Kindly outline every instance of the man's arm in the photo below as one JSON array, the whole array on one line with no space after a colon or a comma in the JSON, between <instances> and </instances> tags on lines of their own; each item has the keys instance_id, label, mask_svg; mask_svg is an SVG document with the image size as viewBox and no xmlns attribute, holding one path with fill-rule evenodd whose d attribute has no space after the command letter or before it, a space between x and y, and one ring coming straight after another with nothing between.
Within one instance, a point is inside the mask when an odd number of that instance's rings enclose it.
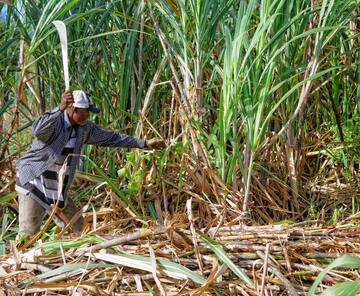
<instances>
[{"instance_id":1,"label":"man's arm","mask_svg":"<svg viewBox=\"0 0 360 296\"><path fill-rule=\"evenodd\" d=\"M35 137L41 141L47 143L51 141L52 137L55 133L55 131L59 129L61 125L61 116L64 111L69 105L73 103L73 97L71 91L65 91L62 95L60 106L56 108L51 111L46 112L35 121L32 126L32 131Z\"/></svg>"},{"instance_id":2,"label":"man's arm","mask_svg":"<svg viewBox=\"0 0 360 296\"><path fill-rule=\"evenodd\" d=\"M137 139L124 134L119 133L112 131L106 130L97 126L94 122L89 121L89 124L91 124L90 131L88 137L84 143L91 144L100 146L113 147L136 148L144 148L145 140Z\"/></svg>"},{"instance_id":3,"label":"man's arm","mask_svg":"<svg viewBox=\"0 0 360 296\"><path fill-rule=\"evenodd\" d=\"M57 129L60 127L61 122L61 118L62 112L58 109L60 108L56 108L51 111L46 112L35 121L32 126L32 132L35 137L39 140L45 143L47 143L51 141L52 137Z\"/></svg>"}]
</instances>

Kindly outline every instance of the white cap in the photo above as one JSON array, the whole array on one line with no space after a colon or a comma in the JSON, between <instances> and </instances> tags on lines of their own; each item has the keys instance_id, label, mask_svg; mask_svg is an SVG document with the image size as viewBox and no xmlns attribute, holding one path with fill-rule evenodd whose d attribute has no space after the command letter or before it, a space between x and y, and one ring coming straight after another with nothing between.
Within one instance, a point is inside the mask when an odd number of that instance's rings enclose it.
<instances>
[{"instance_id":1,"label":"white cap","mask_svg":"<svg viewBox=\"0 0 360 296\"><path fill-rule=\"evenodd\" d=\"M99 109L95 107L91 100L90 96L85 93L84 91L80 90L76 90L72 92L74 100L73 107L87 109L91 112L94 113L99 113Z\"/></svg>"}]
</instances>

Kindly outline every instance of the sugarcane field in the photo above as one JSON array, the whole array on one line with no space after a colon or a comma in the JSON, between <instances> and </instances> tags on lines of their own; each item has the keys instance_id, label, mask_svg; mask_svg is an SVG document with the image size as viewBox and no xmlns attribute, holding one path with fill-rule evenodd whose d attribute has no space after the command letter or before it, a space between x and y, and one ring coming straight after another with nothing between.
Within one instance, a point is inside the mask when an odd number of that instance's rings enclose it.
<instances>
[{"instance_id":1,"label":"sugarcane field","mask_svg":"<svg viewBox=\"0 0 360 296\"><path fill-rule=\"evenodd\" d=\"M205 295L278 296L360 296L360 2L356 0L103 0L0 0L0 296L86 295L137 296Z\"/></svg>"}]
</instances>

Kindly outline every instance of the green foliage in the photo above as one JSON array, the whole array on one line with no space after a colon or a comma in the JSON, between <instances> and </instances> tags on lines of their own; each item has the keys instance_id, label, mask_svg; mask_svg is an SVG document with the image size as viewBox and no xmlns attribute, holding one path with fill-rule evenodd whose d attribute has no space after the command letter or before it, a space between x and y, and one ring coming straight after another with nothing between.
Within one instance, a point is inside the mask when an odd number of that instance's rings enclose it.
<instances>
[{"instance_id":1,"label":"green foliage","mask_svg":"<svg viewBox=\"0 0 360 296\"><path fill-rule=\"evenodd\" d=\"M73 248L84 247L95 243L99 243L103 241L102 239L95 236L87 235L81 237L73 239L63 239L59 240L51 238L45 243L42 245L44 249L45 252L51 254L56 254L60 252L62 247L64 250L68 250Z\"/></svg>"},{"instance_id":2,"label":"green foliage","mask_svg":"<svg viewBox=\"0 0 360 296\"><path fill-rule=\"evenodd\" d=\"M321 295L322 296L357 296L360 291L360 281L359 279L353 281L341 283L334 286L324 291Z\"/></svg>"},{"instance_id":3,"label":"green foliage","mask_svg":"<svg viewBox=\"0 0 360 296\"><path fill-rule=\"evenodd\" d=\"M158 132L171 143L167 150L154 156L133 151L114 155L114 149L86 147L84 164L85 172L94 172L108 182L113 191L135 211L137 206L135 194L142 185L142 180L154 159L160 175L165 173L169 155L175 155L175 161L179 161L184 153L193 157L196 147L196 140L201 142L209 165L214 168L229 189L243 192L246 200L250 195L254 177L264 161L276 162L272 169L264 173L271 178L275 175L287 186L289 173L283 160L285 152L277 148L272 150L273 159L264 160L263 148L272 140L281 147L288 144L291 133L300 146L306 144L299 135L330 128L337 137L344 133L345 143L334 142L327 146L326 158L345 169L348 182L356 183L351 169L359 163L360 88L359 37L349 24L359 19L358 2L353 0L312 2L308 1L258 0L164 1L125 0L113 1L30 1L16 0L14 6L8 6L6 19L0 25L0 127L6 130L15 113L14 106L19 105L20 115L5 159L19 155L30 139L28 126L42 111L56 106L64 87L59 41L51 22L56 19L64 20L68 30L71 88L88 90L102 112L92 119L100 126L133 135L136 127L138 137L153 137ZM25 74L29 80L20 99L18 91L20 77L19 48L20 40L24 40ZM180 188L186 174L180 164L179 179ZM319 164L312 174L316 174L320 169ZM153 127L142 121L145 117ZM274 169L280 173L271 175ZM140 169L141 161L146 165Z\"/></svg>"},{"instance_id":4,"label":"green foliage","mask_svg":"<svg viewBox=\"0 0 360 296\"><path fill-rule=\"evenodd\" d=\"M117 172L118 176L121 177L127 177L129 176L129 172L127 168L126 167L119 169Z\"/></svg>"},{"instance_id":5,"label":"green foliage","mask_svg":"<svg viewBox=\"0 0 360 296\"><path fill-rule=\"evenodd\" d=\"M343 256L333 261L330 265L320 272L310 289L309 296L314 296L317 287L320 283L324 276L331 270L335 268L341 267L356 268L360 268L360 259L356 257L347 256ZM334 295L353 296L357 295L360 291L360 281L358 280L337 284L330 288L325 290L321 295L326 296Z\"/></svg>"},{"instance_id":6,"label":"green foliage","mask_svg":"<svg viewBox=\"0 0 360 296\"><path fill-rule=\"evenodd\" d=\"M117 185L114 181L107 176L107 175L96 163L86 156L84 156L92 165L96 171L101 177L111 188L118 197L124 201L127 206L129 206L130 210L134 212L135 214L135 209L133 203L133 202Z\"/></svg>"},{"instance_id":7,"label":"green foliage","mask_svg":"<svg viewBox=\"0 0 360 296\"><path fill-rule=\"evenodd\" d=\"M1 255L5 255L6 251L6 241L13 240L15 237L17 233L17 229L15 229L12 227L15 221L16 221L16 217L14 217L13 213L10 212L9 209L5 208L2 211L1 231L0 238L0 253Z\"/></svg>"},{"instance_id":8,"label":"green foliage","mask_svg":"<svg viewBox=\"0 0 360 296\"><path fill-rule=\"evenodd\" d=\"M143 170L140 169L131 175L131 177L128 182L128 188L131 192L135 193L138 192L142 184L141 185L141 181L142 179L144 174Z\"/></svg>"},{"instance_id":9,"label":"green foliage","mask_svg":"<svg viewBox=\"0 0 360 296\"><path fill-rule=\"evenodd\" d=\"M344 136L344 143L341 143L341 140L337 135L334 141L336 143L331 143L328 148L328 155L332 160L335 165L342 165L346 170L353 164L360 163L360 156L359 152L360 148L360 114L354 113L351 118L347 118L343 123L342 127ZM332 131L337 132L337 126L331 126L330 129ZM337 145L336 142L341 144Z\"/></svg>"},{"instance_id":10,"label":"green foliage","mask_svg":"<svg viewBox=\"0 0 360 296\"><path fill-rule=\"evenodd\" d=\"M302 76L316 59L320 59L320 54L332 37L342 31L345 20L338 23L334 11L335 7L341 19L348 6L323 0L322 5L311 10L307 7L297 6L294 1L262 1L259 8L256 1L249 1L249 3L240 5L238 11L237 22L234 28L225 27L225 52L223 62L223 83L218 116L218 158L220 162L222 178L230 183L234 175L234 171L238 164L241 170L245 185L245 195L249 192L251 175L255 153L261 148L265 140L265 134L269 127L269 122L279 113L282 119L282 124L293 119L302 106L301 95L300 100L295 101L305 84L324 77L330 72L325 60L319 61L317 65L312 65L314 71L302 80ZM318 41L314 45L314 54L311 61L304 61L301 53L305 48L298 43L308 38L314 38ZM304 30L306 20L320 10L319 28ZM260 18L258 22L253 20L257 15L258 8L260 12ZM228 142L232 143L232 150L228 149ZM339 67L332 70L338 73ZM320 67L324 64L324 70ZM296 103L298 107L294 109Z\"/></svg>"},{"instance_id":11,"label":"green foliage","mask_svg":"<svg viewBox=\"0 0 360 296\"><path fill-rule=\"evenodd\" d=\"M12 193L7 194L0 197L0 205L8 202L12 200L17 197L17 196L16 192L12 192Z\"/></svg>"}]
</instances>

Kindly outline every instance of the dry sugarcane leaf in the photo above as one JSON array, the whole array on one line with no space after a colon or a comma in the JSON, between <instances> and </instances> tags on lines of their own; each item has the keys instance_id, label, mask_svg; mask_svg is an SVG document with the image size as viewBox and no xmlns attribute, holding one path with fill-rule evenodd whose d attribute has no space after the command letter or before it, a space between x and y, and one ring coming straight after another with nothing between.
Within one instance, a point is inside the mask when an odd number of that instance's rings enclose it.
<instances>
[{"instance_id":1,"label":"dry sugarcane leaf","mask_svg":"<svg viewBox=\"0 0 360 296\"><path fill-rule=\"evenodd\" d=\"M157 275L157 266L155 254L153 249L149 243L149 248L151 267L151 271L154 278L156 284L159 289L162 296L166 296L167 295L166 292L163 287Z\"/></svg>"}]
</instances>

